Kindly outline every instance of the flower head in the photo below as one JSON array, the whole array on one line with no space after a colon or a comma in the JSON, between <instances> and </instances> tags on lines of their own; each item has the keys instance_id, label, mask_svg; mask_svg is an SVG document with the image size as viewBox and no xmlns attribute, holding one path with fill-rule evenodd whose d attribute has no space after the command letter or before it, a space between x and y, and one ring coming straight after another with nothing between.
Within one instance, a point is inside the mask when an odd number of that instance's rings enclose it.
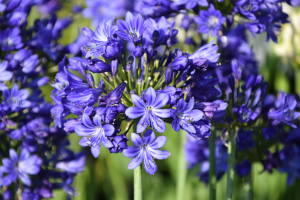
<instances>
[{"instance_id":1,"label":"flower head","mask_svg":"<svg viewBox=\"0 0 300 200\"><path fill-rule=\"evenodd\" d=\"M225 21L226 18L221 16L223 15L221 13L218 9L217 11L213 5L214 4L210 4L209 8L207 11L205 10L200 11L199 16L194 18L195 22L199 24L199 32L202 33L208 33L210 30L211 32L211 36L214 37L216 36L217 32L221 27L221 26Z\"/></svg>"},{"instance_id":2,"label":"flower head","mask_svg":"<svg viewBox=\"0 0 300 200\"><path fill-rule=\"evenodd\" d=\"M131 134L131 138L133 142L134 146L128 147L129 148L123 150L123 154L127 157L129 158L133 158L130 162L128 166L128 169L134 169L137 167L144 161L144 167L147 173L151 174L152 175L156 172L157 168L156 164L153 158L160 159L164 159L168 158L171 154L167 151L163 150L157 150L160 148L164 146L167 140L168 139L164 136L160 136L156 138L154 132L151 130L147 130L144 135L142 140L142 138L138 134L134 133Z\"/></svg>"},{"instance_id":3,"label":"flower head","mask_svg":"<svg viewBox=\"0 0 300 200\"><path fill-rule=\"evenodd\" d=\"M32 104L27 99L29 95L29 94L28 90L24 89L19 90L19 88L17 84L14 84L11 90L12 91L6 90L3 93L3 95L5 104L10 107L13 111L18 109L21 108L26 108L30 106Z\"/></svg>"},{"instance_id":4,"label":"flower head","mask_svg":"<svg viewBox=\"0 0 300 200\"><path fill-rule=\"evenodd\" d=\"M155 130L161 133L165 132L166 126L164 122L164 121L159 118L167 118L171 116L170 111L169 109L161 109L162 107L166 105L169 99L168 95L163 93L162 93L157 96L156 95L155 90L151 87L146 90L145 96L146 102L140 97L137 95L133 94L132 93L131 98L133 102L136 107L129 107L125 112L126 115L131 119L135 119L141 117L137 126L137 132L140 133L144 131L147 127L148 125L152 126Z\"/></svg>"},{"instance_id":5,"label":"flower head","mask_svg":"<svg viewBox=\"0 0 300 200\"><path fill-rule=\"evenodd\" d=\"M113 125L108 124L102 125L101 117L97 115L95 115L92 122L89 116L85 113L84 113L82 117L82 119L83 125L78 125L75 127L75 131L78 136L84 137L80 140L79 144L84 147L89 146L91 147L91 153L92 153L94 157L98 157L100 153L100 148L101 142L104 147L108 148L112 148L113 146L111 142L106 136L110 136L114 133L115 129Z\"/></svg>"}]
</instances>

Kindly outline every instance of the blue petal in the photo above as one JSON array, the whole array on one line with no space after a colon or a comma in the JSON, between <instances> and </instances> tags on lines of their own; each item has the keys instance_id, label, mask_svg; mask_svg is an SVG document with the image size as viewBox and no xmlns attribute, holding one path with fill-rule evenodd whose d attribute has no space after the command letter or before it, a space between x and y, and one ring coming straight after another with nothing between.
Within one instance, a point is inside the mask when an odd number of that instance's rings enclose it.
<instances>
[{"instance_id":1,"label":"blue petal","mask_svg":"<svg viewBox=\"0 0 300 200\"><path fill-rule=\"evenodd\" d=\"M203 118L203 112L199 110L191 110L193 111L185 112L184 112L183 116L188 118L190 121L194 122L198 121Z\"/></svg>"},{"instance_id":2,"label":"blue petal","mask_svg":"<svg viewBox=\"0 0 300 200\"><path fill-rule=\"evenodd\" d=\"M165 136L161 136L157 137L155 141L149 145L150 148L156 150L154 149L158 149L164 146L167 140L167 137Z\"/></svg>"},{"instance_id":3,"label":"blue petal","mask_svg":"<svg viewBox=\"0 0 300 200\"><path fill-rule=\"evenodd\" d=\"M194 97L192 97L187 105L185 109L185 112L187 112L191 111L194 107Z\"/></svg>"},{"instance_id":4,"label":"blue petal","mask_svg":"<svg viewBox=\"0 0 300 200\"><path fill-rule=\"evenodd\" d=\"M150 114L145 114L140 120L137 126L137 133L141 133L142 132L146 129L149 124L150 126L149 115Z\"/></svg>"},{"instance_id":5,"label":"blue petal","mask_svg":"<svg viewBox=\"0 0 300 200\"><path fill-rule=\"evenodd\" d=\"M94 124L101 127L102 125L102 120L100 115L96 114L93 118L93 120Z\"/></svg>"},{"instance_id":6,"label":"blue petal","mask_svg":"<svg viewBox=\"0 0 300 200\"><path fill-rule=\"evenodd\" d=\"M134 169L139 166L142 162L144 158L143 151L139 151L141 152L134 158L130 161L128 165L128 169Z\"/></svg>"},{"instance_id":7,"label":"blue petal","mask_svg":"<svg viewBox=\"0 0 300 200\"><path fill-rule=\"evenodd\" d=\"M96 158L99 156L100 152L100 142L99 145L91 147L91 151L92 155Z\"/></svg>"},{"instance_id":8,"label":"blue petal","mask_svg":"<svg viewBox=\"0 0 300 200\"><path fill-rule=\"evenodd\" d=\"M145 96L147 103L148 106L152 106L155 101L156 97L156 95L155 90L151 87L147 89Z\"/></svg>"},{"instance_id":9,"label":"blue petal","mask_svg":"<svg viewBox=\"0 0 300 200\"><path fill-rule=\"evenodd\" d=\"M165 132L166 128L166 126L163 120L162 120L155 115L151 114L150 117L151 124L152 126L155 130L156 131L160 133L161 133Z\"/></svg>"},{"instance_id":10,"label":"blue petal","mask_svg":"<svg viewBox=\"0 0 300 200\"><path fill-rule=\"evenodd\" d=\"M144 108L140 109L142 108L134 107L129 107L128 110L127 108L125 112L126 116L127 116L131 119L135 119L140 117L144 115L145 111Z\"/></svg>"},{"instance_id":11,"label":"blue petal","mask_svg":"<svg viewBox=\"0 0 300 200\"><path fill-rule=\"evenodd\" d=\"M2 185L8 186L9 185L13 182L17 180L18 175L16 171L13 171L13 172L9 174L5 177L2 179Z\"/></svg>"},{"instance_id":12,"label":"blue petal","mask_svg":"<svg viewBox=\"0 0 300 200\"><path fill-rule=\"evenodd\" d=\"M153 175L154 175L157 170L157 166L151 155L149 151L146 150L145 152L144 165L145 170L148 174Z\"/></svg>"},{"instance_id":13,"label":"blue petal","mask_svg":"<svg viewBox=\"0 0 300 200\"><path fill-rule=\"evenodd\" d=\"M125 156L129 158L133 158L137 156L139 155L137 154L139 154L141 150L140 147L131 146L129 147L128 148L123 150L124 157Z\"/></svg>"},{"instance_id":14,"label":"blue petal","mask_svg":"<svg viewBox=\"0 0 300 200\"><path fill-rule=\"evenodd\" d=\"M79 142L80 146L84 147L89 146L91 142L85 137L81 138Z\"/></svg>"},{"instance_id":15,"label":"blue petal","mask_svg":"<svg viewBox=\"0 0 300 200\"><path fill-rule=\"evenodd\" d=\"M92 123L92 122L89 116L90 115L88 115L85 113L83 113L82 120L83 124L87 127L92 128L96 126Z\"/></svg>"},{"instance_id":16,"label":"blue petal","mask_svg":"<svg viewBox=\"0 0 300 200\"><path fill-rule=\"evenodd\" d=\"M28 175L24 173L19 173L18 177L19 175L19 177L25 185L30 186L31 185L31 181Z\"/></svg>"},{"instance_id":17,"label":"blue petal","mask_svg":"<svg viewBox=\"0 0 300 200\"><path fill-rule=\"evenodd\" d=\"M153 109L153 113L157 116L163 118L167 118L171 117L171 110L169 109Z\"/></svg>"},{"instance_id":18,"label":"blue petal","mask_svg":"<svg viewBox=\"0 0 300 200\"><path fill-rule=\"evenodd\" d=\"M13 162L17 162L18 158L17 152L13 149L10 149L9 152L10 157L12 161Z\"/></svg>"},{"instance_id":19,"label":"blue petal","mask_svg":"<svg viewBox=\"0 0 300 200\"><path fill-rule=\"evenodd\" d=\"M137 95L133 94L131 96L132 101L136 107L144 109L146 106L145 102L141 99L142 98Z\"/></svg>"},{"instance_id":20,"label":"blue petal","mask_svg":"<svg viewBox=\"0 0 300 200\"><path fill-rule=\"evenodd\" d=\"M75 128L75 133L79 136L87 136L95 134L97 132L97 128L88 128L82 125L77 125Z\"/></svg>"},{"instance_id":21,"label":"blue petal","mask_svg":"<svg viewBox=\"0 0 300 200\"><path fill-rule=\"evenodd\" d=\"M177 133L180 129L180 128L179 124L177 120L173 120L172 123L172 127Z\"/></svg>"},{"instance_id":22,"label":"blue petal","mask_svg":"<svg viewBox=\"0 0 300 200\"><path fill-rule=\"evenodd\" d=\"M171 154L169 154L171 153L165 150L150 150L152 156L155 158L160 160L168 158Z\"/></svg>"},{"instance_id":23,"label":"blue petal","mask_svg":"<svg viewBox=\"0 0 300 200\"><path fill-rule=\"evenodd\" d=\"M155 139L155 135L153 131L150 129L149 129L144 133L143 138L143 143L145 144L149 144L153 143Z\"/></svg>"},{"instance_id":24,"label":"blue petal","mask_svg":"<svg viewBox=\"0 0 300 200\"><path fill-rule=\"evenodd\" d=\"M155 100L152 106L155 108L157 108L157 109L162 107L166 105L169 100L169 95L162 93L158 95Z\"/></svg>"},{"instance_id":25,"label":"blue petal","mask_svg":"<svg viewBox=\"0 0 300 200\"><path fill-rule=\"evenodd\" d=\"M113 125L107 124L103 126L103 129L106 136L110 136L114 134L115 130L115 127Z\"/></svg>"},{"instance_id":26,"label":"blue petal","mask_svg":"<svg viewBox=\"0 0 300 200\"><path fill-rule=\"evenodd\" d=\"M106 136L103 136L102 139L102 145L107 148L112 148L113 146L113 145Z\"/></svg>"},{"instance_id":27,"label":"blue petal","mask_svg":"<svg viewBox=\"0 0 300 200\"><path fill-rule=\"evenodd\" d=\"M136 147L139 147L143 145L143 141L139 134L133 133L131 135L131 139L133 143Z\"/></svg>"},{"instance_id":28,"label":"blue petal","mask_svg":"<svg viewBox=\"0 0 300 200\"><path fill-rule=\"evenodd\" d=\"M8 71L3 71L5 72L1 72L0 75L0 81L7 81L11 79L13 75L12 73Z\"/></svg>"},{"instance_id":29,"label":"blue petal","mask_svg":"<svg viewBox=\"0 0 300 200\"><path fill-rule=\"evenodd\" d=\"M181 125L182 129L183 129L188 132L191 133L196 133L196 131L195 127L191 124L187 122L185 122L184 125Z\"/></svg>"}]
</instances>

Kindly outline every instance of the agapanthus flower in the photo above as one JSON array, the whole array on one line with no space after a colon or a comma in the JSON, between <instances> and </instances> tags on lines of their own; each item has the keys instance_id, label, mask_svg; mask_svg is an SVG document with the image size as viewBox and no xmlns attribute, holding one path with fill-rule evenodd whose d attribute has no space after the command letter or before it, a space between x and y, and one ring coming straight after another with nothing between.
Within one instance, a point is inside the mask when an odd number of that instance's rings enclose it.
<instances>
[{"instance_id":1,"label":"agapanthus flower","mask_svg":"<svg viewBox=\"0 0 300 200\"><path fill-rule=\"evenodd\" d=\"M29 91L25 89L23 89L19 90L19 88L17 84L14 84L11 90L5 90L3 91L4 103L8 106L14 111L20 108L26 108L30 106L32 104L27 99L29 95Z\"/></svg>"},{"instance_id":2,"label":"agapanthus flower","mask_svg":"<svg viewBox=\"0 0 300 200\"><path fill-rule=\"evenodd\" d=\"M100 148L101 142L104 147L108 148L112 148L113 146L111 142L109 141L108 136L112 136L115 130L114 126L109 124L102 125L101 117L96 115L94 117L92 122L89 116L85 113L84 113L82 117L82 121L83 125L77 125L75 128L75 133L79 136L80 136L84 137L80 140L79 144L84 147L89 146L91 147L91 152L95 158L99 156L100 152Z\"/></svg>"},{"instance_id":3,"label":"agapanthus flower","mask_svg":"<svg viewBox=\"0 0 300 200\"><path fill-rule=\"evenodd\" d=\"M11 184L12 182L16 181L18 177L20 178L25 185L29 186L31 185L31 181L29 176L27 175L33 175L37 174L40 170L41 164L42 164L42 160L36 155L31 155L30 157L30 153L25 149L21 150L19 157L17 153L14 149L10 149L9 152L10 158L6 158L2 159L3 166L1 166L1 171L4 173L8 174L7 176L3 177L2 184L7 186Z\"/></svg>"},{"instance_id":4,"label":"agapanthus flower","mask_svg":"<svg viewBox=\"0 0 300 200\"><path fill-rule=\"evenodd\" d=\"M191 98L187 104L184 99L180 99L178 102L176 109L171 109L171 114L173 118L172 126L175 131L179 131L180 129L180 127L184 130L190 133L196 133L196 130L192 123L195 122L199 121L203 116L203 112L199 110L195 109L193 109L194 107L194 98Z\"/></svg>"},{"instance_id":5,"label":"agapanthus flower","mask_svg":"<svg viewBox=\"0 0 300 200\"><path fill-rule=\"evenodd\" d=\"M138 95L132 94L131 97L132 101L136 107L130 107L126 110L125 114L131 119L135 119L141 117L137 126L137 132L140 133L144 131L147 127L147 126L151 126L157 131L161 133L165 132L166 126L164 122L164 121L159 118L167 118L171 116L170 110L168 109L161 109L162 107L166 105L169 99L167 94L162 93L157 96L156 95L155 90L151 87L149 87L146 92L145 95L146 102L140 97Z\"/></svg>"},{"instance_id":6,"label":"agapanthus flower","mask_svg":"<svg viewBox=\"0 0 300 200\"><path fill-rule=\"evenodd\" d=\"M203 10L199 12L199 17L195 17L194 19L196 23L200 25L199 28L199 32L202 33L208 33L210 30L211 32L211 36L214 37L216 36L217 32L221 27L221 25L225 22L226 18L222 16L221 12L218 10L216 10L213 4L210 4L210 5L207 11L205 10Z\"/></svg>"},{"instance_id":7,"label":"agapanthus flower","mask_svg":"<svg viewBox=\"0 0 300 200\"><path fill-rule=\"evenodd\" d=\"M117 22L117 24L119 31L116 32L117 35L123 39L127 41L135 42L139 41L142 37L144 32L146 29L148 24L148 20L144 20L142 16L139 14L138 14L134 16L131 12L127 12L126 17L126 21L119 19Z\"/></svg>"},{"instance_id":8,"label":"agapanthus flower","mask_svg":"<svg viewBox=\"0 0 300 200\"><path fill-rule=\"evenodd\" d=\"M134 145L134 146L127 147L129 148L123 150L123 154L127 157L129 158L133 158L128 165L128 169L134 169L137 167L144 161L144 167L147 173L151 174L151 175L155 174L156 170L157 170L157 166L153 158L158 159L164 159L168 158L171 154L167 151L163 150L157 150L160 148L164 146L167 140L167 136L160 136L156 138L155 139L155 135L153 131L149 129L144 134L142 139L139 134L133 133L131 135L131 139Z\"/></svg>"},{"instance_id":9,"label":"agapanthus flower","mask_svg":"<svg viewBox=\"0 0 300 200\"><path fill-rule=\"evenodd\" d=\"M11 79L13 75L12 72L6 70L8 66L8 62L7 61L3 61L5 62L0 63L0 81L7 81Z\"/></svg>"},{"instance_id":10,"label":"agapanthus flower","mask_svg":"<svg viewBox=\"0 0 300 200\"><path fill-rule=\"evenodd\" d=\"M0 30L0 43L2 51L8 51L17 50L23 47L22 39L20 35L20 29L16 27L17 28L10 29L12 28L8 28L3 31Z\"/></svg>"}]
</instances>

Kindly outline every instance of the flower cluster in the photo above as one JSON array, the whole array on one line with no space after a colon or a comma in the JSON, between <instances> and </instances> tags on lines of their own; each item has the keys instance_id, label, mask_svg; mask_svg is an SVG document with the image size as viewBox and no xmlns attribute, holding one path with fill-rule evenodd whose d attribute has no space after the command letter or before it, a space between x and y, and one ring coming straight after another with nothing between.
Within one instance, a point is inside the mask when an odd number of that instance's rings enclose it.
<instances>
[{"instance_id":1,"label":"flower cluster","mask_svg":"<svg viewBox=\"0 0 300 200\"><path fill-rule=\"evenodd\" d=\"M72 21L70 18L57 19L54 13L55 9L49 8L47 11L51 16L42 20L37 19L32 27L27 26L27 18L33 6L40 8L47 2L45 1L40 4L29 1L13 0L0 2L0 97L0 138L1 142L0 149L0 198L9 199L26 199L30 197L34 199L53 198L53 190L61 188L65 190L69 195L75 195L75 191L71 185L76 174L83 171L85 163L85 155L81 153L76 154L67 148L69 144L67 137L67 133L61 129L51 126L52 120L50 109L54 106L44 100L41 87L45 86L49 80L47 69L57 62L67 51L65 47L57 42L62 32Z\"/></svg>"},{"instance_id":2,"label":"flower cluster","mask_svg":"<svg viewBox=\"0 0 300 200\"><path fill-rule=\"evenodd\" d=\"M217 52L219 48L212 42L204 45L192 54L177 49L171 51L172 46L177 43L176 36L178 32L174 27L174 22L169 22L163 17L156 21L150 18L146 20L139 14L134 15L128 11L125 20L120 19L115 22L114 18L101 20L94 32L86 27L82 31L88 41L82 48L84 57L64 58L59 65L59 71L52 85L54 89L51 96L57 105L50 110L55 118L56 126L60 127L64 126L65 130L83 137L80 141L81 147L89 146L94 157L99 157L101 144L112 153L123 152L125 156L134 158L127 168L132 169L140 165L143 159L146 171L152 175L157 170L152 158L165 159L170 155L166 152L161 152L157 149L163 147L166 141L166 137L159 136L156 140L154 133L150 129L163 134L166 130L166 123L170 123L175 131L182 129L186 131L195 138L200 139L208 138L210 133L210 120L213 114L223 102L219 101L213 102L221 92L215 88L217 81L211 77L220 56ZM131 127L135 128L130 138L136 147L127 147L128 133ZM79 117L67 120L65 118L70 114L74 114ZM126 49L125 42L133 43L134 47ZM80 77L72 73L70 69L79 72ZM201 88L201 95L196 88ZM127 127L121 131L120 126ZM159 52L162 47L165 52ZM128 51L130 56L125 58ZM209 90L215 91L209 94Z\"/></svg>"}]
</instances>

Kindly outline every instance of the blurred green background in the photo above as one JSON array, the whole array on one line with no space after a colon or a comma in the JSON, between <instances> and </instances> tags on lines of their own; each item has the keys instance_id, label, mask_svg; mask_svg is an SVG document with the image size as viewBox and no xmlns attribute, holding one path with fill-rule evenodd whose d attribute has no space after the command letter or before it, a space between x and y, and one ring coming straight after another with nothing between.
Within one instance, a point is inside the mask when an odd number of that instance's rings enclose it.
<instances>
[{"instance_id":1,"label":"blurred green background","mask_svg":"<svg viewBox=\"0 0 300 200\"><path fill-rule=\"evenodd\" d=\"M269 92L276 93L281 90L287 92L300 94L300 10L294 9L288 6L284 5L285 12L289 13L291 24L287 24L283 26L281 34L278 39L278 45L271 42L265 43L266 34L262 34L254 38L249 34L248 37L259 62L260 72L264 75L265 79L269 84ZM76 152L85 151L87 155L87 162L86 169L76 177L74 184L78 195L72 199L81 200L128 200L133 199L133 170L126 169L130 159L120 154L110 154L106 148L101 148L101 152L98 160L92 156L89 148L81 148L78 143L80 138L74 133L69 136L71 144L70 148ZM176 192L177 160L179 152L179 135L171 127L167 127L168 132L164 134L168 136L168 140L164 148L171 152L171 156L167 159L157 161L158 169L156 175L150 175L143 171L143 192L145 200L174 200ZM286 187L286 174L281 174L276 171L271 174L266 172L260 173L263 169L262 164L258 163L253 166L252 174L253 180L254 200L295 200L300 199L300 181L296 180L291 187ZM198 199L205 200L209 199L209 191L207 186L198 180L197 174L199 170L199 166L187 172L185 191L185 200L194 200ZM93 28L89 25L91 21L75 15L75 20L64 32L60 42L65 45L74 41L80 32L81 28L87 26ZM249 187L242 178L235 177L234 199L248 199L244 196ZM64 17L72 14L71 9L73 4L84 5L84 0L65 2L62 10L58 12L58 17ZM226 175L217 183L217 199L224 199L226 187ZM50 93L52 89L50 85L44 87L44 94L47 100L51 102ZM56 191L54 199L63 200L67 198L66 194L62 191ZM34 19L42 16L34 9L30 15L30 23L33 23ZM57 68L53 67L51 75L53 80L54 79Z\"/></svg>"}]
</instances>

